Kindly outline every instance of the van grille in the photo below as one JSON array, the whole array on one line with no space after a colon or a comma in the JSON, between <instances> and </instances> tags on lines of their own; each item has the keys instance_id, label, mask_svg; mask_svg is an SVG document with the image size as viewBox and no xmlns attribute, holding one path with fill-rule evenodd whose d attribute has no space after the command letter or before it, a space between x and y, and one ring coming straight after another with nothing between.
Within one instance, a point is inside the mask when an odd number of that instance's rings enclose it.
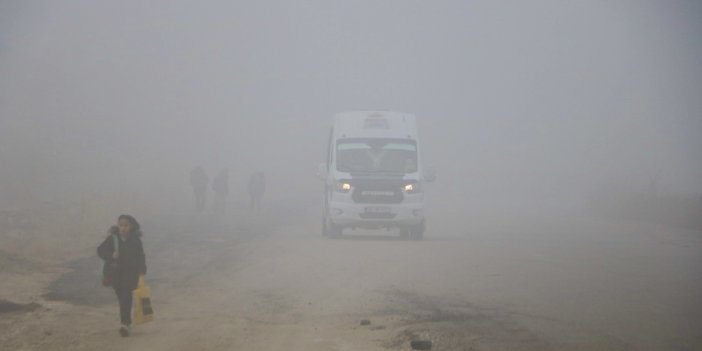
<instances>
[{"instance_id":1,"label":"van grille","mask_svg":"<svg viewBox=\"0 0 702 351\"><path fill-rule=\"evenodd\" d=\"M398 186L392 186L389 184L384 185L380 184L379 185L363 184L365 185L360 185L354 189L352 196L353 201L357 203L378 204L395 204L403 202L403 197L402 189Z\"/></svg>"},{"instance_id":2,"label":"van grille","mask_svg":"<svg viewBox=\"0 0 702 351\"><path fill-rule=\"evenodd\" d=\"M361 213L359 216L364 219L392 219L396 217L396 214L392 213Z\"/></svg>"}]
</instances>

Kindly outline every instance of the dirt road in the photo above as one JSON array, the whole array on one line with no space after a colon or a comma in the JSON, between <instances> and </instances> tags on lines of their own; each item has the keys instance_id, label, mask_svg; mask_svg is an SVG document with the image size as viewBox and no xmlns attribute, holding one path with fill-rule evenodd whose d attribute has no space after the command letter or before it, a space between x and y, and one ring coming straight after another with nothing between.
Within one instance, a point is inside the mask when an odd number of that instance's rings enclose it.
<instances>
[{"instance_id":1,"label":"dirt road","mask_svg":"<svg viewBox=\"0 0 702 351\"><path fill-rule=\"evenodd\" d=\"M248 218L242 213L218 220L190 215L171 215L144 221L146 248L156 321L136 328L128 339L117 336L117 306L110 290L98 287L98 263L93 257L76 263L62 278L50 285L44 275L24 274L26 291L42 284L47 297L36 299L42 308L0 314L0 350L410 350L410 340L432 340L433 350L702 350L702 236L697 232L632 223L616 223L570 218L542 220L481 216L435 215L423 242L397 240L393 233L357 233L334 241L320 237L315 209L300 217L272 215ZM2 283L0 298L17 297L19 285Z\"/></svg>"}]
</instances>

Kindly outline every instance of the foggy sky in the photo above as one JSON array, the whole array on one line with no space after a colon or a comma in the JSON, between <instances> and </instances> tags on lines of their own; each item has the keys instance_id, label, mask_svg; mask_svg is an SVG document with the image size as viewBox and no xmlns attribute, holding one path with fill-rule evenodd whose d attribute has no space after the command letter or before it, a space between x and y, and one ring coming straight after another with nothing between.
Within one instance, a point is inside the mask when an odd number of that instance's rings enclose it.
<instances>
[{"instance_id":1,"label":"foggy sky","mask_svg":"<svg viewBox=\"0 0 702 351\"><path fill-rule=\"evenodd\" d=\"M127 1L100 3L89 1L36 2L0 1L0 195L6 203L28 196L52 197L58 188L79 192L109 187L142 189L187 187L187 171L201 163L213 177L220 167L229 167L233 186L239 186L252 171L264 170L280 199L318 201L322 189L313 174L322 160L331 114L348 110L398 110L417 114L425 160L436 167L439 178L434 187L435 197L458 203L501 204L535 202L575 205L593 191L609 186L646 187L655 176L665 191L702 194L702 4L695 1L551 1L529 2L459 1L347 1L245 2Z\"/></svg>"}]
</instances>

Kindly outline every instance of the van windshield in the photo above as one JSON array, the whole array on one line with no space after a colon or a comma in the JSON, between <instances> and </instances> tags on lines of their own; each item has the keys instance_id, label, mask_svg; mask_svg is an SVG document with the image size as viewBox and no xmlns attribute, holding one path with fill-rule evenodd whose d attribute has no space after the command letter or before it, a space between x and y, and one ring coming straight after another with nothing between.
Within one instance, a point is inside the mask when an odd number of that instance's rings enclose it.
<instances>
[{"instance_id":1,"label":"van windshield","mask_svg":"<svg viewBox=\"0 0 702 351\"><path fill-rule=\"evenodd\" d=\"M416 141L405 139L371 138L349 138L338 140L336 148L337 160L337 170L341 172L396 173L412 173L417 172L417 150Z\"/></svg>"}]
</instances>

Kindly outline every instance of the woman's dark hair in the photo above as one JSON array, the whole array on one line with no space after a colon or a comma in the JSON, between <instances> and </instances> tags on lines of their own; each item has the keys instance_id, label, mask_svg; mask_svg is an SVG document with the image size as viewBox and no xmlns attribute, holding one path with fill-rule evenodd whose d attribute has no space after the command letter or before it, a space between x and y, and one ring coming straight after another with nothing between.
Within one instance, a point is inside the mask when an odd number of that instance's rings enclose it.
<instances>
[{"instance_id":1,"label":"woman's dark hair","mask_svg":"<svg viewBox=\"0 0 702 351\"><path fill-rule=\"evenodd\" d=\"M140 231L140 225L134 217L130 215L123 214L118 217L118 221L122 220L126 220L130 223L132 230L133 233L139 233Z\"/></svg>"}]
</instances>

